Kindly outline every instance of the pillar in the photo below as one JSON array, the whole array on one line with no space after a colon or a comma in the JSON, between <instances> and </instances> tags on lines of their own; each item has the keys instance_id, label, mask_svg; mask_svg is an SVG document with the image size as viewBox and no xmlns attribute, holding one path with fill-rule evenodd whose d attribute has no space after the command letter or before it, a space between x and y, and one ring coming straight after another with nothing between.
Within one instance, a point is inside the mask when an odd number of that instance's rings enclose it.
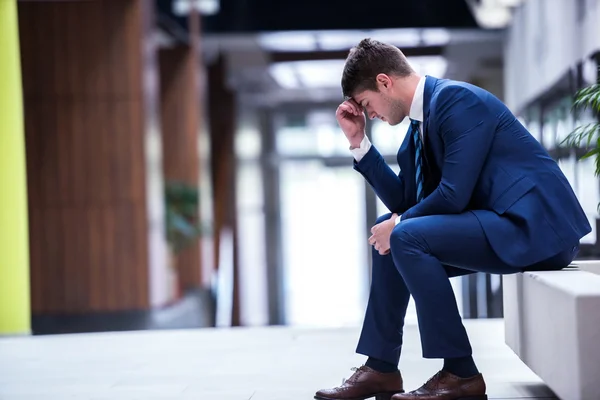
<instances>
[{"instance_id":1,"label":"pillar","mask_svg":"<svg viewBox=\"0 0 600 400\"><path fill-rule=\"evenodd\" d=\"M167 295L163 270L165 265L162 201L162 168L160 156L160 132L158 128L158 105L156 51L152 44L153 2L142 0L120 0L116 1L19 2L28 176L32 304L33 315L81 315L149 309L164 302Z\"/></svg>"},{"instance_id":2,"label":"pillar","mask_svg":"<svg viewBox=\"0 0 600 400\"><path fill-rule=\"evenodd\" d=\"M0 0L0 88L0 161L0 334L29 334L30 328L29 258L25 147L23 116L17 11L16 0Z\"/></svg>"},{"instance_id":3,"label":"pillar","mask_svg":"<svg viewBox=\"0 0 600 400\"><path fill-rule=\"evenodd\" d=\"M208 68L208 102L211 143L211 167L213 194L213 223L215 264L218 268L220 263L230 259L233 263L233 282L231 282L233 293L231 316L231 322L234 327L240 325L238 257L237 245L238 241L236 210L236 181L235 134L237 121L236 94L227 86L226 57L221 53ZM221 235L228 231L232 237L232 248L225 250L231 253L227 256L221 253Z\"/></svg>"},{"instance_id":4,"label":"pillar","mask_svg":"<svg viewBox=\"0 0 600 400\"><path fill-rule=\"evenodd\" d=\"M199 29L191 29L189 43L159 50L161 106L161 122L164 176L165 182L181 182L196 188L199 184L199 163L198 140L202 109L198 87L200 63L198 39L200 34ZM183 289L198 288L202 283L200 258L201 260L200 239L174 256L180 284ZM200 16L192 12L190 19L190 27L196 27L199 23Z\"/></svg>"}]
</instances>

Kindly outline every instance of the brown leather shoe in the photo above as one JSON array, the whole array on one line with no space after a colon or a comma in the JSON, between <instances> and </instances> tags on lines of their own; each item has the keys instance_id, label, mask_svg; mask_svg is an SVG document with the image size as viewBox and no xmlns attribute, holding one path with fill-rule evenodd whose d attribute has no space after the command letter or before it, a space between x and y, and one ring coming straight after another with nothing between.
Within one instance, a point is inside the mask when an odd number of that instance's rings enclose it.
<instances>
[{"instance_id":1,"label":"brown leather shoe","mask_svg":"<svg viewBox=\"0 0 600 400\"><path fill-rule=\"evenodd\" d=\"M469 378L461 378L445 371L441 370L431 378L420 388L409 393L397 394L392 397L392 400L487 400L486 387L482 374L479 374Z\"/></svg>"},{"instance_id":2,"label":"brown leather shoe","mask_svg":"<svg viewBox=\"0 0 600 400\"><path fill-rule=\"evenodd\" d=\"M354 374L349 378L343 382L341 386L330 389L319 390L313 397L318 400L362 400L373 397L377 400L389 400L394 394L403 392L403 384L402 377L399 371L388 373L378 372L364 365L359 368L353 368Z\"/></svg>"}]
</instances>

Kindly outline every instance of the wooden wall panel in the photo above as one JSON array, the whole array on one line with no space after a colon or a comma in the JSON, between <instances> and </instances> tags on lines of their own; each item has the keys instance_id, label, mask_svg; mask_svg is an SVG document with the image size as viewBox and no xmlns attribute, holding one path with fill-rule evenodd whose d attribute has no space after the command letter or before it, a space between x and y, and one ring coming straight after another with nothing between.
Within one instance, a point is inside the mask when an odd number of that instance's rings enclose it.
<instances>
[{"instance_id":1,"label":"wooden wall panel","mask_svg":"<svg viewBox=\"0 0 600 400\"><path fill-rule=\"evenodd\" d=\"M61 2L19 2L19 14L24 94L30 221L32 303L33 313L75 313L140 309L149 308L148 233L144 150L145 124L145 92L142 84L144 39L141 8L149 4L142 0L120 0L115 1Z\"/></svg>"},{"instance_id":2,"label":"wooden wall panel","mask_svg":"<svg viewBox=\"0 0 600 400\"><path fill-rule=\"evenodd\" d=\"M186 183L197 187L199 183L199 157L198 153L199 115L200 108L199 95L197 91L197 53L193 47L184 46L174 48L164 49L159 52L161 99L161 122L163 157L163 165L165 181L177 181ZM183 288L196 288L201 286L200 240L183 251L175 259L179 275L179 279Z\"/></svg>"}]
</instances>

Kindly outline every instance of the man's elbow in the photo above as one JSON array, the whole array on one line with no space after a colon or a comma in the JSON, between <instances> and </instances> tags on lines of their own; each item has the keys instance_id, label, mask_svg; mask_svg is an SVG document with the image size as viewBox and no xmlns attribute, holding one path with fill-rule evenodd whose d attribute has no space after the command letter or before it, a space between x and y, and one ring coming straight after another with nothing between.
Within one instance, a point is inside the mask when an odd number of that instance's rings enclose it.
<instances>
[{"instance_id":1,"label":"man's elbow","mask_svg":"<svg viewBox=\"0 0 600 400\"><path fill-rule=\"evenodd\" d=\"M443 198L445 199L446 203L445 207L448 214L457 214L461 213L465 211L467 207L469 202L469 198L456 192L455 190L447 190L449 189L443 191Z\"/></svg>"}]
</instances>

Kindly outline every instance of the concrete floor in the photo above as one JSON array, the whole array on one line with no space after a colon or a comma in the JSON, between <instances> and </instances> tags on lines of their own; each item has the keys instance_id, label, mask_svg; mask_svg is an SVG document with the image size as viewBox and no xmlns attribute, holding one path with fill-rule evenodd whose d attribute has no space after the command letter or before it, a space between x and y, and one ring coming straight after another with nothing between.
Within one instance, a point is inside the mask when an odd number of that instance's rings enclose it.
<instances>
[{"instance_id":1,"label":"concrete floor","mask_svg":"<svg viewBox=\"0 0 600 400\"><path fill-rule=\"evenodd\" d=\"M157 399L274 400L311 400L316 390L337 385L352 373L349 368L364 363L364 357L354 354L359 328L326 329L268 328L208 329L167 331L152 331L24 337L0 339L0 400L130 399L151 400ZM552 392L505 346L503 338L503 322L499 320L467 320L465 324L470 335L477 363L487 381L489 399L554 399ZM411 325L405 329L405 346L400 365L408 390L418 387L441 367L441 360L422 360L417 326Z\"/></svg>"}]
</instances>

